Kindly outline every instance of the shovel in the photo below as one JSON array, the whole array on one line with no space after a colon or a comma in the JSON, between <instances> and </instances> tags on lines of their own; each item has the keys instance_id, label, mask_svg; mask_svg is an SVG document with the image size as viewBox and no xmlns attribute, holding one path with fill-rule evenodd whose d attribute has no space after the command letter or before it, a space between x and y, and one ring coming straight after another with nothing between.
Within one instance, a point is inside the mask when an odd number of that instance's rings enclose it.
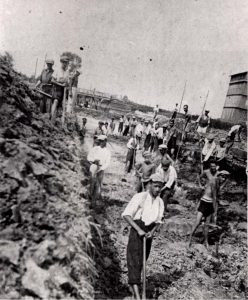
<instances>
[{"instance_id":1,"label":"shovel","mask_svg":"<svg viewBox=\"0 0 248 300\"><path fill-rule=\"evenodd\" d=\"M144 235L143 240L143 274L142 278L143 282L142 291L142 300L146 300L146 238Z\"/></svg>"}]
</instances>

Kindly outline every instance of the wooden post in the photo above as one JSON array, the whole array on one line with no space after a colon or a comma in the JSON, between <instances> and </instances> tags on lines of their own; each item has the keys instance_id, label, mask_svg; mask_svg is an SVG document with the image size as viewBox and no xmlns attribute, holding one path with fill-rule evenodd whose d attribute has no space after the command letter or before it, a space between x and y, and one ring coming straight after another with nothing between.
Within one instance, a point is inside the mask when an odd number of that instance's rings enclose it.
<instances>
[{"instance_id":1,"label":"wooden post","mask_svg":"<svg viewBox=\"0 0 248 300\"><path fill-rule=\"evenodd\" d=\"M144 235L143 240L143 278L142 295L142 299L145 300L146 300L146 238Z\"/></svg>"},{"instance_id":2,"label":"wooden post","mask_svg":"<svg viewBox=\"0 0 248 300\"><path fill-rule=\"evenodd\" d=\"M185 83L182 96L180 104L178 113L180 113L182 104L184 98L186 87L187 81L186 79Z\"/></svg>"}]
</instances>

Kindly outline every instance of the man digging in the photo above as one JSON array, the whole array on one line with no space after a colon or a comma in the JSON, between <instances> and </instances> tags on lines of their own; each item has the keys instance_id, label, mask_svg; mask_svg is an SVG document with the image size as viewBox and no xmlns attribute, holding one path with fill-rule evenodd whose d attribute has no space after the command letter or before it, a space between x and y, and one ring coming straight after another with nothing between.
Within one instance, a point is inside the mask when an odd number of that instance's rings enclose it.
<instances>
[{"instance_id":1,"label":"man digging","mask_svg":"<svg viewBox=\"0 0 248 300\"><path fill-rule=\"evenodd\" d=\"M146 238L146 258L147 260L151 249L152 239L156 230L161 222L164 212L164 205L163 201L159 196L163 184L163 180L157 175L153 174L150 178L149 190L141 193L135 194L121 215L124 219L131 227L127 249L128 282L131 286L132 292L136 299L140 299L139 287L141 280L141 276L143 256L143 238Z\"/></svg>"}]
</instances>

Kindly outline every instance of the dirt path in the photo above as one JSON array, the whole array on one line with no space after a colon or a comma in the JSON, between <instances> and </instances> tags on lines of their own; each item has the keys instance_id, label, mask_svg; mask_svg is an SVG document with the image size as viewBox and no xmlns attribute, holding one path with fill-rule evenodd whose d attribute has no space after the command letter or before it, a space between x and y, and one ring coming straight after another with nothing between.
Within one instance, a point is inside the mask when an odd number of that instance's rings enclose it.
<instances>
[{"instance_id":1,"label":"dirt path","mask_svg":"<svg viewBox=\"0 0 248 300\"><path fill-rule=\"evenodd\" d=\"M197 174L190 164L180 165L179 178L184 177L180 181L183 188L179 188L173 198L165 217L165 221L159 233L155 238L147 267L147 278L148 282L147 293L148 297L154 299L234 299L243 299L245 274L243 270L243 264L245 260L245 232L239 231L237 236L237 231L227 232L230 210L220 208L220 215L224 216L222 223L225 232L223 236L225 246L221 245L218 258L216 255L216 243L220 236L220 232L211 232L210 237L211 248L209 253L201 243L202 239L202 233L200 229L194 241L194 245L189 253L186 249L186 244L195 216L195 205L200 193L193 181ZM103 188L103 201L92 213L95 222L100 224L102 233L102 246L96 234L94 241L97 247L94 258L99 272L99 277L95 284L95 299L122 299L129 295L127 284L126 249L128 238L128 227L121 217L122 211L135 192L134 183L135 179L133 175L124 175L124 164L126 152L126 146L124 142L110 138L111 145L108 146L112 154L111 164L105 174ZM97 125L97 121L88 117L88 132L83 149L83 159L92 144L92 131ZM236 220L246 221L246 216L240 212L240 206L236 204L235 208L237 215ZM230 270L235 268L235 272Z\"/></svg>"}]
</instances>

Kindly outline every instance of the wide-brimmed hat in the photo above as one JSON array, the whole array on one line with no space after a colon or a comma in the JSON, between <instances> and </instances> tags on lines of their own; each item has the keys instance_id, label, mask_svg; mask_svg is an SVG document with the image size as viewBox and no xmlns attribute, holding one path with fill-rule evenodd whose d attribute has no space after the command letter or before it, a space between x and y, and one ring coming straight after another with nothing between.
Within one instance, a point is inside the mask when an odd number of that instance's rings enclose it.
<instances>
[{"instance_id":1,"label":"wide-brimmed hat","mask_svg":"<svg viewBox=\"0 0 248 300\"><path fill-rule=\"evenodd\" d=\"M226 139L225 138L221 138L220 141L220 142L225 143L226 141Z\"/></svg>"}]
</instances>

